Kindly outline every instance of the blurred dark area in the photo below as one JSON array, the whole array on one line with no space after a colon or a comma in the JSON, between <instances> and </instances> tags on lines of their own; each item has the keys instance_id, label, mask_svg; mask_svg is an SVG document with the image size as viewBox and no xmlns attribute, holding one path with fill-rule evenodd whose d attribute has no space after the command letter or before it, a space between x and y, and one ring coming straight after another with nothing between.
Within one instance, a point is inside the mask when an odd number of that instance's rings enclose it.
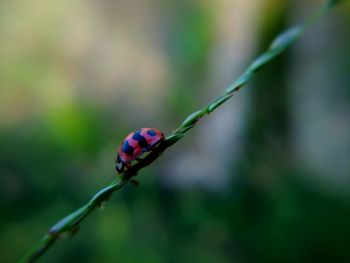
<instances>
[{"instance_id":1,"label":"blurred dark area","mask_svg":"<svg viewBox=\"0 0 350 263\"><path fill-rule=\"evenodd\" d=\"M139 127L154 127L168 133L175 129L186 116L211 101L260 53L266 49L273 38L286 28L305 20L323 1L252 0L130 1L80 1L27 1L0 1L0 262L14 262L27 252L55 222L82 206L96 192L116 177L114 160L120 142L126 134ZM316 24L287 52L260 71L254 81L204 120L158 160L139 174L140 187L129 185L116 192L104 207L90 215L73 238L64 237L39 262L346 262L350 262L349 242L350 232L350 26L350 1L345 2Z\"/></svg>"}]
</instances>

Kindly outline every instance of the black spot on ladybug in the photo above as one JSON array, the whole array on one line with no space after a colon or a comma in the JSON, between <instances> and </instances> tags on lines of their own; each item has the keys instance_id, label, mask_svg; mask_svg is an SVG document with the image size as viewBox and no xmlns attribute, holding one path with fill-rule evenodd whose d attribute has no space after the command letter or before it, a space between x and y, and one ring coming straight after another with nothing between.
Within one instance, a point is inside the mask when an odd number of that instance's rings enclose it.
<instances>
[{"instance_id":1,"label":"black spot on ladybug","mask_svg":"<svg viewBox=\"0 0 350 263\"><path fill-rule=\"evenodd\" d=\"M148 130L147 133L149 135L152 137L156 136L157 135L156 131L151 129L152 130Z\"/></svg>"},{"instance_id":2,"label":"black spot on ladybug","mask_svg":"<svg viewBox=\"0 0 350 263\"><path fill-rule=\"evenodd\" d=\"M144 137L139 133L142 131L138 130L133 134L132 138L137 141L138 141L139 147L143 148L141 149L145 149L149 148L150 145L147 142L145 138L146 137Z\"/></svg>"},{"instance_id":3,"label":"black spot on ladybug","mask_svg":"<svg viewBox=\"0 0 350 263\"><path fill-rule=\"evenodd\" d=\"M133 147L129 145L128 141L125 141L122 145L122 152L130 156L132 156L133 152L134 152L134 148Z\"/></svg>"},{"instance_id":4,"label":"black spot on ladybug","mask_svg":"<svg viewBox=\"0 0 350 263\"><path fill-rule=\"evenodd\" d=\"M122 161L120 157L119 152L117 155L117 163L123 162Z\"/></svg>"}]
</instances>

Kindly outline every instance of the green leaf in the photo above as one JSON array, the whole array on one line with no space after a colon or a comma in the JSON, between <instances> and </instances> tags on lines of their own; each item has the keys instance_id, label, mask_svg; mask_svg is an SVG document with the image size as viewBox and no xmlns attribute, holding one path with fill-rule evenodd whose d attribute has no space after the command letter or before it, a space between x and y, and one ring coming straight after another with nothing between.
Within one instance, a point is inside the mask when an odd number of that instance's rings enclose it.
<instances>
[{"instance_id":1,"label":"green leaf","mask_svg":"<svg viewBox=\"0 0 350 263\"><path fill-rule=\"evenodd\" d=\"M268 50L268 51L261 55L256 59L255 59L249 67L247 71L250 72L256 72L269 62L272 60L281 53L293 43L294 43L296 39L300 36L304 29L304 27L302 26L297 26L290 29L289 29L278 36L273 40Z\"/></svg>"},{"instance_id":2,"label":"green leaf","mask_svg":"<svg viewBox=\"0 0 350 263\"><path fill-rule=\"evenodd\" d=\"M278 55L278 53L270 52L268 52L261 55L256 59L255 59L249 67L248 70L250 72L256 72L260 69L270 61L275 58L276 55Z\"/></svg>"},{"instance_id":3,"label":"green leaf","mask_svg":"<svg viewBox=\"0 0 350 263\"><path fill-rule=\"evenodd\" d=\"M226 91L228 93L232 93L237 90L241 88L243 86L250 80L252 76L252 72L247 70L247 71L242 74L238 79L234 81L232 85L227 88Z\"/></svg>"},{"instance_id":4,"label":"green leaf","mask_svg":"<svg viewBox=\"0 0 350 263\"><path fill-rule=\"evenodd\" d=\"M232 97L233 94L227 94L225 95L221 97L220 97L213 102L213 103L208 106L208 108L207 108L209 113L214 111L214 110L225 102Z\"/></svg>"},{"instance_id":5,"label":"green leaf","mask_svg":"<svg viewBox=\"0 0 350 263\"><path fill-rule=\"evenodd\" d=\"M269 50L269 52L274 51L273 53L277 52L277 54L281 53L283 51L287 48L292 44L294 43L296 39L300 36L304 29L304 27L299 25L289 29L278 36L277 36L271 44Z\"/></svg>"},{"instance_id":6,"label":"green leaf","mask_svg":"<svg viewBox=\"0 0 350 263\"><path fill-rule=\"evenodd\" d=\"M183 122L180 127L181 128L186 128L190 126L192 126L202 117L206 114L206 111L202 109L203 110L199 110L189 115Z\"/></svg>"},{"instance_id":7,"label":"green leaf","mask_svg":"<svg viewBox=\"0 0 350 263\"><path fill-rule=\"evenodd\" d=\"M86 205L82 207L64 218L54 225L49 231L50 233L55 234L59 234L64 232L70 229L83 218L89 213L88 205L87 207Z\"/></svg>"},{"instance_id":8,"label":"green leaf","mask_svg":"<svg viewBox=\"0 0 350 263\"><path fill-rule=\"evenodd\" d=\"M172 134L168 136L167 136L165 140L166 146L167 147L169 147L174 144L178 141L184 137L184 135L182 134Z\"/></svg>"}]
</instances>

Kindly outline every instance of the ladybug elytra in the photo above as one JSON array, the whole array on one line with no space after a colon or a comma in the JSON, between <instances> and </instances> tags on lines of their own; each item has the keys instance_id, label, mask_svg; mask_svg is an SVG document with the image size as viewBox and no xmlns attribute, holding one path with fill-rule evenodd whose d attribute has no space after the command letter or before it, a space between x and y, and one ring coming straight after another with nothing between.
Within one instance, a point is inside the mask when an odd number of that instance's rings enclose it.
<instances>
[{"instance_id":1,"label":"ladybug elytra","mask_svg":"<svg viewBox=\"0 0 350 263\"><path fill-rule=\"evenodd\" d=\"M124 139L119 147L117 155L116 164L116 169L119 174L123 173L126 168L131 166L131 162L138 159L143 153L152 151L160 142L164 140L164 134L160 131L156 129L152 128L141 128L132 132L128 135Z\"/></svg>"}]
</instances>

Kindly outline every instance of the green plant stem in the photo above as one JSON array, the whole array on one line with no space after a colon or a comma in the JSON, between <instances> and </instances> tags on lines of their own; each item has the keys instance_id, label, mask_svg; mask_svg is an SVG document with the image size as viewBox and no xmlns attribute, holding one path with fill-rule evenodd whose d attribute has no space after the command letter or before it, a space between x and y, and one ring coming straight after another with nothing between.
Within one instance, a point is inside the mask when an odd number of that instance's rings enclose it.
<instances>
[{"instance_id":1,"label":"green plant stem","mask_svg":"<svg viewBox=\"0 0 350 263\"><path fill-rule=\"evenodd\" d=\"M102 205L106 200L107 202L112 193L116 191L127 183L129 181L121 178L111 183L98 192L92 197L88 203L74 212L62 219L52 226L48 232L36 246L23 258L22 262L34 262L41 256L65 233L69 233L73 236L78 230L80 222L85 218L96 208Z\"/></svg>"},{"instance_id":2,"label":"green plant stem","mask_svg":"<svg viewBox=\"0 0 350 263\"><path fill-rule=\"evenodd\" d=\"M78 230L80 223L94 210L99 207L110 198L113 193L128 183L132 177L137 175L138 171L149 165L154 161L168 148L184 137L185 133L192 128L206 115L212 112L232 97L234 93L247 84L253 77L255 73L287 49L292 44L296 41L305 30L336 5L345 0L329 0L309 18L304 23L291 28L282 33L275 38L268 49L250 64L246 70L217 98L203 108L189 115L178 128L173 131L159 146L142 160L135 164L117 179L102 189L93 196L88 203L56 223L41 240L20 262L34 262L40 257L47 252L48 249L54 245L57 240L67 233L74 235Z\"/></svg>"}]
</instances>

